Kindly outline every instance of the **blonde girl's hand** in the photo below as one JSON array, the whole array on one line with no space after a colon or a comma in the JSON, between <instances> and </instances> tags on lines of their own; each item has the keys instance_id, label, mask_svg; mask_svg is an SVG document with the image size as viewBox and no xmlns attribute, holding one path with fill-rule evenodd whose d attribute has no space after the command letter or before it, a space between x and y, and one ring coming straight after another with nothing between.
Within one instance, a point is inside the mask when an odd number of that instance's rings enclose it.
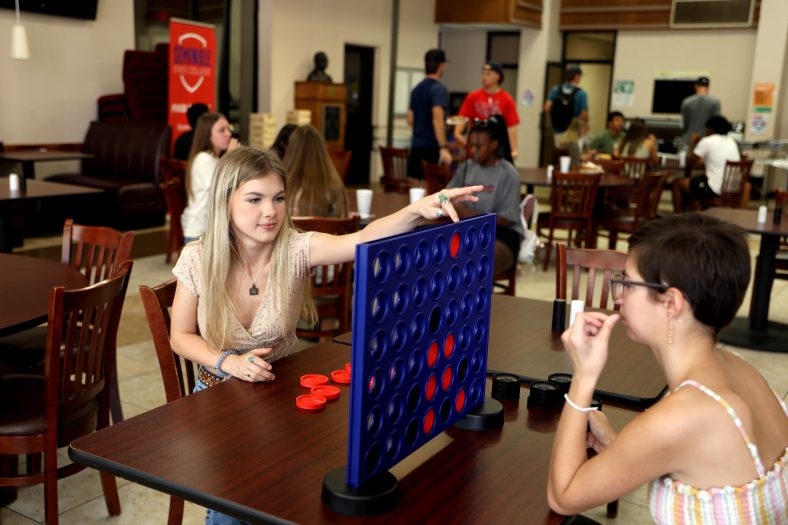
<instances>
[{"instance_id":1,"label":"blonde girl's hand","mask_svg":"<svg viewBox=\"0 0 788 525\"><path fill-rule=\"evenodd\" d=\"M273 381L276 377L271 371L273 366L263 358L273 352L272 348L258 348L237 356L231 363L229 372L234 376L245 381L256 382Z\"/></svg>"},{"instance_id":2,"label":"blonde girl's hand","mask_svg":"<svg viewBox=\"0 0 788 525\"><path fill-rule=\"evenodd\" d=\"M454 222L459 222L459 217L453 205L465 202L476 202L480 199L473 194L483 191L484 186L480 185L459 188L445 189L437 193L427 196L413 204L417 213L425 219L440 219L444 217L448 217Z\"/></svg>"},{"instance_id":3,"label":"blonde girl's hand","mask_svg":"<svg viewBox=\"0 0 788 525\"><path fill-rule=\"evenodd\" d=\"M620 318L620 314L607 315L600 312L583 312L577 314L574 324L562 334L561 339L565 349L573 364L574 373L579 376L586 376L596 381L603 369L607 359L609 339L613 328Z\"/></svg>"},{"instance_id":4,"label":"blonde girl's hand","mask_svg":"<svg viewBox=\"0 0 788 525\"><path fill-rule=\"evenodd\" d=\"M598 410L588 412L590 431L587 436L587 446L591 447L598 453L602 452L616 439L616 433L610 424L606 415Z\"/></svg>"}]
</instances>

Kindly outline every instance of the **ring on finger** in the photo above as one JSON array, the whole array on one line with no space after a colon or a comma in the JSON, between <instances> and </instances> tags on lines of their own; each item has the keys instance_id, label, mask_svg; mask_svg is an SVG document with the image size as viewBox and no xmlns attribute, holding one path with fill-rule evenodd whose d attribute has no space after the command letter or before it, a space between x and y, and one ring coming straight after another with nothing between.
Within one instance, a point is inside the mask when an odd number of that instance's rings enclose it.
<instances>
[{"instance_id":1,"label":"ring on finger","mask_svg":"<svg viewBox=\"0 0 788 525\"><path fill-rule=\"evenodd\" d=\"M445 194L441 193L438 195L439 202L441 205L446 203L449 202L449 199Z\"/></svg>"},{"instance_id":2,"label":"ring on finger","mask_svg":"<svg viewBox=\"0 0 788 525\"><path fill-rule=\"evenodd\" d=\"M248 356L247 359L249 363L253 363L254 361L254 356Z\"/></svg>"},{"instance_id":3,"label":"ring on finger","mask_svg":"<svg viewBox=\"0 0 788 525\"><path fill-rule=\"evenodd\" d=\"M443 211L439 209L440 210L436 210L436 218L441 218L445 215Z\"/></svg>"}]
</instances>

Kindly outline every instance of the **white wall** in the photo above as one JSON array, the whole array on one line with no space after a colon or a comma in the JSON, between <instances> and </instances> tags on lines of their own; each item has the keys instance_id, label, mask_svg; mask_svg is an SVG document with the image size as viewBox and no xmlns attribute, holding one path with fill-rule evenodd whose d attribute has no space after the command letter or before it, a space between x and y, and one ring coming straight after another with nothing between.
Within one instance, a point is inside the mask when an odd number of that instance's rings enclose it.
<instances>
[{"instance_id":1,"label":"white wall","mask_svg":"<svg viewBox=\"0 0 788 525\"><path fill-rule=\"evenodd\" d=\"M617 109L629 116L650 116L654 80L659 72L689 73L689 78L697 77L697 72L707 72L711 82L710 93L720 99L723 115L732 121L744 121L747 115L751 70L756 37L756 29L717 29L713 30L631 31L618 31L614 69L614 80L635 80L635 98L633 107L610 106L613 110Z\"/></svg>"},{"instance_id":2,"label":"white wall","mask_svg":"<svg viewBox=\"0 0 788 525\"><path fill-rule=\"evenodd\" d=\"M96 21L22 13L21 20L27 32L31 58L27 60L10 59L10 36L16 16L12 10L0 10L0 116L0 140L7 144L22 143L82 142L90 121L97 119L97 98L103 95L123 92L122 65L124 50L134 48L133 0L99 1Z\"/></svg>"},{"instance_id":3,"label":"white wall","mask_svg":"<svg viewBox=\"0 0 788 525\"><path fill-rule=\"evenodd\" d=\"M441 47L446 53L448 61L443 81L451 92L470 92L481 87L481 72L486 59L487 41L487 30L470 28L468 29L445 29L441 31Z\"/></svg>"}]
</instances>

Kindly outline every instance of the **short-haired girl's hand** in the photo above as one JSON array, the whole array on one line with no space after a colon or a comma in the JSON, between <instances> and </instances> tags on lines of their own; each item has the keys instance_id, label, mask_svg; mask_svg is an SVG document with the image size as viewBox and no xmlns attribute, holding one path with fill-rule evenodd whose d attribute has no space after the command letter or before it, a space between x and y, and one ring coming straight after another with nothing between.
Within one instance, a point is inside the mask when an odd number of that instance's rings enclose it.
<instances>
[{"instance_id":1,"label":"short-haired girl's hand","mask_svg":"<svg viewBox=\"0 0 788 525\"><path fill-rule=\"evenodd\" d=\"M465 202L476 202L480 199L473 194L483 191L484 186L480 185L459 188L445 189L439 192L425 197L413 204L416 208L417 213L426 219L439 219L444 217L448 217L454 222L459 222L459 217L453 205Z\"/></svg>"},{"instance_id":2,"label":"short-haired girl's hand","mask_svg":"<svg viewBox=\"0 0 788 525\"><path fill-rule=\"evenodd\" d=\"M271 381L275 379L275 375L271 372L272 368L271 364L264 360L263 356L269 356L272 352L272 348L258 348L237 356L230 365L230 373L234 376L240 379L251 382L256 382Z\"/></svg>"},{"instance_id":3,"label":"short-haired girl's hand","mask_svg":"<svg viewBox=\"0 0 788 525\"><path fill-rule=\"evenodd\" d=\"M600 312L583 312L577 314L574 324L562 334L561 339L565 349L573 364L574 373L578 376L582 375L596 380L602 372L606 362L608 351L609 338L613 328L620 318L620 314L607 315Z\"/></svg>"}]
</instances>

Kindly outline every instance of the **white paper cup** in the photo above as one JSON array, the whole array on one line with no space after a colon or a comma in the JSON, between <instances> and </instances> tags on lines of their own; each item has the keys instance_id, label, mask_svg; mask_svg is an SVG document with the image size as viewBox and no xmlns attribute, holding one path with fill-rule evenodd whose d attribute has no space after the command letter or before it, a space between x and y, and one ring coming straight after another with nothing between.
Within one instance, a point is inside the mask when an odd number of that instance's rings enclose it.
<instances>
[{"instance_id":1,"label":"white paper cup","mask_svg":"<svg viewBox=\"0 0 788 525\"><path fill-rule=\"evenodd\" d=\"M9 191L18 191L20 187L20 182L19 175L13 173L9 175Z\"/></svg>"},{"instance_id":2,"label":"white paper cup","mask_svg":"<svg viewBox=\"0 0 788 525\"><path fill-rule=\"evenodd\" d=\"M585 304L583 300L571 300L570 312L569 325L571 327L575 320L577 314L584 311Z\"/></svg>"},{"instance_id":3,"label":"white paper cup","mask_svg":"<svg viewBox=\"0 0 788 525\"><path fill-rule=\"evenodd\" d=\"M362 217L370 217L371 204L373 193L373 191L368 189L356 189L357 206L357 210Z\"/></svg>"},{"instance_id":4,"label":"white paper cup","mask_svg":"<svg viewBox=\"0 0 788 525\"><path fill-rule=\"evenodd\" d=\"M567 156L561 156L559 160L560 171L563 173L569 172L570 171L571 163L571 157Z\"/></svg>"},{"instance_id":5,"label":"white paper cup","mask_svg":"<svg viewBox=\"0 0 788 525\"><path fill-rule=\"evenodd\" d=\"M687 153L685 150L681 150L678 155L679 155L679 165L681 168L685 167L686 163L686 159Z\"/></svg>"},{"instance_id":6,"label":"white paper cup","mask_svg":"<svg viewBox=\"0 0 788 525\"><path fill-rule=\"evenodd\" d=\"M425 197L426 193L426 189L422 188L415 187L409 189L410 203L413 203L418 201Z\"/></svg>"}]
</instances>

